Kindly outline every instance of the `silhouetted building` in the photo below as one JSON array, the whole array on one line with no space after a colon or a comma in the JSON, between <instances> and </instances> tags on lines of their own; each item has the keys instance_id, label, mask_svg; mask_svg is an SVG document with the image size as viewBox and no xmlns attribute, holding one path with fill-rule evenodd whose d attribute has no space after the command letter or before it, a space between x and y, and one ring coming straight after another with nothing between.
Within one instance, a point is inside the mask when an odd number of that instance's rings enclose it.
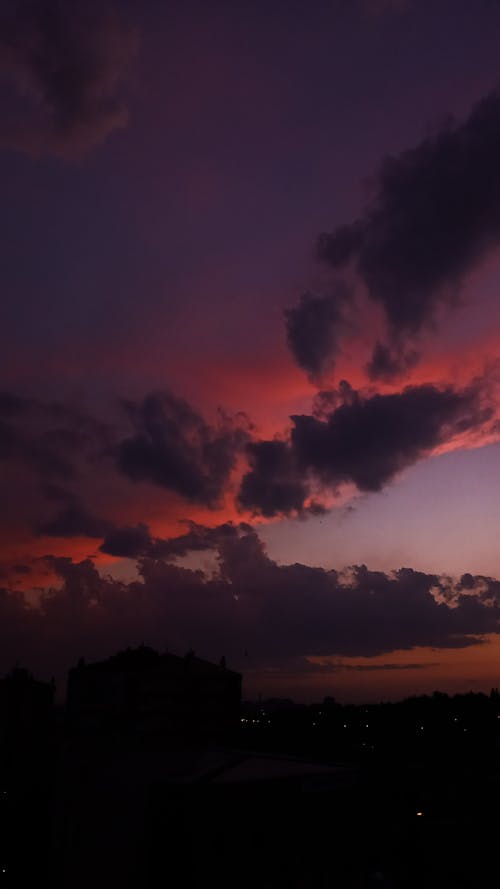
<instances>
[{"instance_id":1,"label":"silhouetted building","mask_svg":"<svg viewBox=\"0 0 500 889\"><path fill-rule=\"evenodd\" d=\"M17 668L0 681L0 884L18 887L32 885L45 887L51 846L50 826L51 800L54 777L53 712L54 684L38 681L28 671Z\"/></svg>"},{"instance_id":2,"label":"silhouetted building","mask_svg":"<svg viewBox=\"0 0 500 889\"><path fill-rule=\"evenodd\" d=\"M68 673L67 712L70 730L77 733L107 733L124 737L140 738L159 737L172 740L193 741L224 738L238 726L241 691L241 675L226 668L224 659L217 665L201 659L189 652L184 658L168 653L160 654L142 645L139 649L128 649L98 663L86 664L82 661Z\"/></svg>"},{"instance_id":3,"label":"silhouetted building","mask_svg":"<svg viewBox=\"0 0 500 889\"><path fill-rule=\"evenodd\" d=\"M52 712L55 687L53 683L48 683L36 680L27 670L17 668L0 680L0 745L3 749L4 745L14 746L23 745L34 741L40 733L46 730Z\"/></svg>"}]
</instances>

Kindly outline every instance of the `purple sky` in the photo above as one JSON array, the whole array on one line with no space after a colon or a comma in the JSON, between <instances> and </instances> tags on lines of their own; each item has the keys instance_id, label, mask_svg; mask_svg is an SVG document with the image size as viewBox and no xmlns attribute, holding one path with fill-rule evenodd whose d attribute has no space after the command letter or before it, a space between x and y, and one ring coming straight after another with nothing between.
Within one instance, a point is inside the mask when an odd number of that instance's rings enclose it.
<instances>
[{"instance_id":1,"label":"purple sky","mask_svg":"<svg viewBox=\"0 0 500 889\"><path fill-rule=\"evenodd\" d=\"M244 673L247 694L277 693L309 699L331 693L342 699L404 695L420 690L486 688L498 684L499 466L500 105L499 80L500 3L402 0L258 3L61 2L8 0L0 14L0 186L3 195L0 436L3 553L0 562L1 670L19 661L43 675L60 674L82 654L90 658L139 642L228 660Z\"/></svg>"}]
</instances>

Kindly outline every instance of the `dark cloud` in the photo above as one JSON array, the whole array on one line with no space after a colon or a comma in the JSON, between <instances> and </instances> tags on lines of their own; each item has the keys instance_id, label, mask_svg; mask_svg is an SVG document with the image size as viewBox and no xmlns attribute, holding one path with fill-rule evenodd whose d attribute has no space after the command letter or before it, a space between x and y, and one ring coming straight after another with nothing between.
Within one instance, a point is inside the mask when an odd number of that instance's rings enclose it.
<instances>
[{"instance_id":1,"label":"dark cloud","mask_svg":"<svg viewBox=\"0 0 500 889\"><path fill-rule=\"evenodd\" d=\"M0 460L8 460L14 458L18 452L19 440L15 428L10 424L0 420Z\"/></svg>"},{"instance_id":2,"label":"dark cloud","mask_svg":"<svg viewBox=\"0 0 500 889\"><path fill-rule=\"evenodd\" d=\"M93 514L76 498L72 502L59 511L55 516L48 520L39 524L36 530L38 534L43 535L67 538L79 537L102 538L107 532L110 527L110 522Z\"/></svg>"},{"instance_id":3,"label":"dark cloud","mask_svg":"<svg viewBox=\"0 0 500 889\"><path fill-rule=\"evenodd\" d=\"M236 525L231 522L226 522L214 527L208 527L192 521L188 522L189 530L184 534L174 538L166 539L155 539L148 554L154 558L169 560L184 556L189 553L210 550L218 550L226 541L238 537L241 533L250 531L250 526L245 523L240 523Z\"/></svg>"},{"instance_id":4,"label":"dark cloud","mask_svg":"<svg viewBox=\"0 0 500 889\"><path fill-rule=\"evenodd\" d=\"M426 669L440 665L437 663L429 663L404 663L398 664L394 663L374 664L349 664L343 663L334 665L334 671L374 672L382 672L408 670L415 670Z\"/></svg>"},{"instance_id":5,"label":"dark cloud","mask_svg":"<svg viewBox=\"0 0 500 889\"><path fill-rule=\"evenodd\" d=\"M357 403L359 398L359 394L351 385L347 380L340 380L336 389L322 390L318 391L313 400L313 405L312 412L315 417L321 420L328 420L332 413L339 407L347 405L351 406Z\"/></svg>"},{"instance_id":6,"label":"dark cloud","mask_svg":"<svg viewBox=\"0 0 500 889\"><path fill-rule=\"evenodd\" d=\"M3 533L12 536L12 529L35 532L36 536L101 538L104 542L104 553L135 558L141 555L163 555L174 546L150 535L147 539L142 525L138 540L137 529L120 528L116 519L117 503L130 498L130 484L143 480L194 502L214 507L226 492L231 490L231 473L249 438L250 425L243 415L229 417L219 410L212 425L184 401L168 393L153 394L136 403L117 401L107 405L105 422L76 403L28 398L0 392L0 498L3 508L0 524ZM179 550L191 544L194 549L210 548L199 528L189 524L190 531L175 543Z\"/></svg>"},{"instance_id":7,"label":"dark cloud","mask_svg":"<svg viewBox=\"0 0 500 889\"><path fill-rule=\"evenodd\" d=\"M109 529L102 544L99 549L104 553L119 557L136 558L146 554L150 551L152 544L152 540L148 525L141 523L135 526L126 526Z\"/></svg>"},{"instance_id":8,"label":"dark cloud","mask_svg":"<svg viewBox=\"0 0 500 889\"><path fill-rule=\"evenodd\" d=\"M287 336L288 344L299 366L306 370L312 379L320 378L324 374L332 369L339 349L339 340L347 325L345 311L349 295L347 289L339 284L333 293L319 295L308 293L302 294L297 307L285 311Z\"/></svg>"},{"instance_id":9,"label":"dark cloud","mask_svg":"<svg viewBox=\"0 0 500 889\"><path fill-rule=\"evenodd\" d=\"M121 473L134 481L148 481L171 490L191 501L214 506L219 499L233 469L238 451L242 448L248 437L246 420L241 416L233 420L220 415L216 426L211 426L185 401L166 392L148 395L141 403L126 402L125 406L135 431L134 435L123 440L116 449L116 464Z\"/></svg>"},{"instance_id":10,"label":"dark cloud","mask_svg":"<svg viewBox=\"0 0 500 889\"><path fill-rule=\"evenodd\" d=\"M92 417L79 407L59 402L45 402L35 399L22 398L5 392L0 395L0 460L21 465L41 477L47 491L50 491L50 478L55 480L53 491L62 490L58 485L59 480L64 482L75 478L78 474L78 467L82 460L94 460L108 448L113 433L110 427Z\"/></svg>"},{"instance_id":11,"label":"dark cloud","mask_svg":"<svg viewBox=\"0 0 500 889\"><path fill-rule=\"evenodd\" d=\"M30 399L27 399L6 391L0 391L0 416L7 417L17 416L27 409L32 403Z\"/></svg>"},{"instance_id":12,"label":"dark cloud","mask_svg":"<svg viewBox=\"0 0 500 889\"><path fill-rule=\"evenodd\" d=\"M34 529L37 534L42 535L69 538L83 536L93 538L102 538L114 527L110 521L93 513L84 503L76 493L56 483L50 482L42 485L42 492L46 502L60 504L58 511L50 518L36 523Z\"/></svg>"},{"instance_id":13,"label":"dark cloud","mask_svg":"<svg viewBox=\"0 0 500 889\"><path fill-rule=\"evenodd\" d=\"M434 326L442 309L457 304L461 284L465 276L500 243L500 174L497 161L500 150L500 95L493 93L478 103L463 123L449 122L414 148L384 161L374 181L372 197L363 216L319 238L318 255L339 274L353 268L364 284L369 297L383 308L387 329L388 343L377 342L366 368L370 379L387 381L406 374L420 358L412 343L424 330ZM337 280L335 296L303 296L298 307L286 311L288 343L297 363L315 380L334 367L346 328L346 319L353 308L353 295Z\"/></svg>"},{"instance_id":14,"label":"dark cloud","mask_svg":"<svg viewBox=\"0 0 500 889\"><path fill-rule=\"evenodd\" d=\"M66 506L71 505L75 502L75 494L66 488L56 483L50 482L42 485L42 491L44 496L48 501L58 503L65 504Z\"/></svg>"},{"instance_id":15,"label":"dark cloud","mask_svg":"<svg viewBox=\"0 0 500 889\"><path fill-rule=\"evenodd\" d=\"M105 139L115 129L127 125L128 114L123 97L123 84L137 47L137 38L133 30L119 16L115 5L107 1L87 0L8 0L3 6L0 21L0 70L3 80L11 83L13 94L4 96L1 110L0 145L33 153L48 153L65 156L84 152Z\"/></svg>"},{"instance_id":16,"label":"dark cloud","mask_svg":"<svg viewBox=\"0 0 500 889\"><path fill-rule=\"evenodd\" d=\"M47 557L46 563L59 579L58 585L43 594L38 608L30 607L19 594L7 589L0 591L0 670L5 670L18 662L49 675L73 664L79 655L98 658L126 645L145 643L182 652L191 648L212 658L226 652L232 666L261 668L304 657L371 657L397 650L426 646L437 648L461 648L479 643L485 634L499 632L500 601L498 580L473 576L464 589L460 581L403 568L389 575L356 565L345 574L301 565L279 565L268 557L255 531L231 528L230 533L221 533L217 545L221 575L207 578L202 573L146 556L139 561L140 581L125 583L101 576L90 559L76 564L67 558Z\"/></svg>"},{"instance_id":17,"label":"dark cloud","mask_svg":"<svg viewBox=\"0 0 500 889\"><path fill-rule=\"evenodd\" d=\"M302 478L292 450L286 442L276 440L249 443L248 450L250 470L242 479L239 495L239 502L242 507L269 517L282 513L301 512L304 506L304 502L308 494L308 486L306 480Z\"/></svg>"},{"instance_id":18,"label":"dark cloud","mask_svg":"<svg viewBox=\"0 0 500 889\"><path fill-rule=\"evenodd\" d=\"M215 424L211 425L185 401L167 392L149 394L140 402L124 401L123 406L131 435L113 426L87 414L84 410L61 402L44 402L34 399L19 399L4 392L0 398L0 460L11 461L28 467L40 475L45 497L73 506L75 497L63 484L68 480L75 480L84 464L95 465L111 458L122 475L133 481L147 481L172 490L193 501L212 505L217 502L234 466L237 455L246 446L250 425L243 413L231 418L219 411Z\"/></svg>"},{"instance_id":19,"label":"dark cloud","mask_svg":"<svg viewBox=\"0 0 500 889\"><path fill-rule=\"evenodd\" d=\"M409 387L398 393L367 395L354 391L345 380L337 392L322 392L316 401L315 415L293 415L290 442L259 442L252 446L250 471L243 479L240 495L240 504L266 515L301 511L312 480L333 491L342 483L354 483L360 491L378 491L400 472L414 463L440 444L467 430L479 428L490 420L493 409L483 404L480 384L473 384L468 389L439 388L431 384ZM262 458L269 453L271 458Z\"/></svg>"},{"instance_id":20,"label":"dark cloud","mask_svg":"<svg viewBox=\"0 0 500 889\"><path fill-rule=\"evenodd\" d=\"M30 574L32 570L30 566L22 564L15 564L13 567L14 572L18 574L25 575Z\"/></svg>"},{"instance_id":21,"label":"dark cloud","mask_svg":"<svg viewBox=\"0 0 500 889\"><path fill-rule=\"evenodd\" d=\"M54 477L67 480L72 478L76 471L69 445L69 439L66 435L70 431L60 428L43 428L38 436L32 425L21 425L0 421L0 461L10 461L28 466L42 477Z\"/></svg>"},{"instance_id":22,"label":"dark cloud","mask_svg":"<svg viewBox=\"0 0 500 889\"><path fill-rule=\"evenodd\" d=\"M356 392L353 402L341 404L324 422L312 416L294 416L291 438L291 446L300 466L315 473L325 484L334 486L342 482L353 482L361 491L378 491L399 472L411 465L439 444L456 434L479 426L491 417L491 409L480 406L477 387L460 391L450 388L441 389L429 384L407 388L399 393L366 397Z\"/></svg>"},{"instance_id":23,"label":"dark cloud","mask_svg":"<svg viewBox=\"0 0 500 889\"><path fill-rule=\"evenodd\" d=\"M310 661L310 668L312 672L327 673L350 672L370 673L377 672L387 672L413 670L425 670L431 668L435 668L440 666L439 662L410 662L396 663L392 662L386 663L369 663L355 664L338 660L325 659L325 660ZM476 644L481 644L480 640L476 640Z\"/></svg>"},{"instance_id":24,"label":"dark cloud","mask_svg":"<svg viewBox=\"0 0 500 889\"><path fill-rule=\"evenodd\" d=\"M14 583L21 577L29 575L32 570L31 566L24 564L14 563L8 560L2 560L0 563L0 580L5 583Z\"/></svg>"},{"instance_id":25,"label":"dark cloud","mask_svg":"<svg viewBox=\"0 0 500 889\"><path fill-rule=\"evenodd\" d=\"M146 557L168 561L184 556L191 552L203 551L218 548L223 540L237 536L244 529L250 527L243 523L236 525L229 522L210 528L194 522L188 522L189 530L184 534L174 538L165 539L153 537L148 526L142 523L129 527L117 527L109 530L100 548L102 552L115 556L133 558Z\"/></svg>"},{"instance_id":26,"label":"dark cloud","mask_svg":"<svg viewBox=\"0 0 500 889\"><path fill-rule=\"evenodd\" d=\"M373 351L372 357L366 368L368 376L372 380L390 381L405 374L417 364L419 359L419 355L417 351L413 350L405 351L400 348L392 348L377 341Z\"/></svg>"},{"instance_id":27,"label":"dark cloud","mask_svg":"<svg viewBox=\"0 0 500 889\"><path fill-rule=\"evenodd\" d=\"M435 320L438 308L454 299L461 280L500 240L500 96L495 92L476 105L464 124L449 123L436 134L427 138L416 147L384 162L375 181L373 199L360 219L320 238L319 255L337 271L352 263L366 285L369 296L383 306L391 333L396 339L416 334Z\"/></svg>"},{"instance_id":28,"label":"dark cloud","mask_svg":"<svg viewBox=\"0 0 500 889\"><path fill-rule=\"evenodd\" d=\"M474 577L469 573L462 575L460 583L464 589L473 589L474 585Z\"/></svg>"}]
</instances>

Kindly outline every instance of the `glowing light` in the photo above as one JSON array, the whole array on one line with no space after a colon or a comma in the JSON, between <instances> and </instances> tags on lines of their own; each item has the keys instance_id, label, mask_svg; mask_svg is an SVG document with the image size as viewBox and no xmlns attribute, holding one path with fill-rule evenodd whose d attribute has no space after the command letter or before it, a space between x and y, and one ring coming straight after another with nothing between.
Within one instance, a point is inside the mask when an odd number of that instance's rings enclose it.
<instances>
[{"instance_id":1,"label":"glowing light","mask_svg":"<svg viewBox=\"0 0 500 889\"><path fill-rule=\"evenodd\" d=\"M421 811L417 811L416 815L421 817L422 815L423 817L423 812Z\"/></svg>"}]
</instances>

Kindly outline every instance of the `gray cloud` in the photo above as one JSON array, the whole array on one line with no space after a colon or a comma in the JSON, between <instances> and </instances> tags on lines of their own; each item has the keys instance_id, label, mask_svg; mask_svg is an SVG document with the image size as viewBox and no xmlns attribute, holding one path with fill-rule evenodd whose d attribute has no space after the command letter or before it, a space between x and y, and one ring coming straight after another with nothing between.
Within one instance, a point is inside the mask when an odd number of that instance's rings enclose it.
<instances>
[{"instance_id":1,"label":"gray cloud","mask_svg":"<svg viewBox=\"0 0 500 889\"><path fill-rule=\"evenodd\" d=\"M421 141L416 147L384 160L374 179L369 202L359 218L319 237L318 255L335 273L334 288L345 295L343 302L331 296L303 297L298 306L286 312L288 341L296 362L315 378L332 368L338 355L353 294L343 291L342 275L347 273L363 283L369 298L382 308L386 327L386 342L377 342L367 369L372 380L388 380L405 374L419 358L415 345L423 334L434 327L445 309L459 305L460 288L465 277L500 244L500 173L497 160L500 152L500 95L494 92L477 103L463 123L451 120L437 132Z\"/></svg>"},{"instance_id":2,"label":"gray cloud","mask_svg":"<svg viewBox=\"0 0 500 889\"><path fill-rule=\"evenodd\" d=\"M314 488L312 481L334 491L341 483L354 483L360 491L377 491L394 478L397 474L423 457L438 445L465 431L479 428L492 419L492 407L483 403L482 383L475 383L463 390L455 390L451 387L439 388L431 384L409 387L398 393L367 395L355 391L344 380L337 391L324 391L319 394L313 415L294 415L290 442L259 442L252 446L249 471L243 478L240 494L241 505L267 516L283 513L300 512L307 497Z\"/></svg>"},{"instance_id":3,"label":"gray cloud","mask_svg":"<svg viewBox=\"0 0 500 889\"><path fill-rule=\"evenodd\" d=\"M231 419L221 414L216 425L211 427L187 402L167 392L149 394L141 403L126 402L125 407L135 432L132 436L123 439L116 448L115 454L117 470L134 482L148 481L176 492L191 501L214 506L219 499L235 464L237 454L244 446L248 437L248 422L243 415Z\"/></svg>"},{"instance_id":4,"label":"gray cloud","mask_svg":"<svg viewBox=\"0 0 500 889\"><path fill-rule=\"evenodd\" d=\"M369 378L375 381L377 380L388 381L405 374L413 368L419 361L419 353L415 350L410 349L406 351L400 347L392 348L377 341L373 351L372 356L366 368Z\"/></svg>"},{"instance_id":5,"label":"gray cloud","mask_svg":"<svg viewBox=\"0 0 500 889\"><path fill-rule=\"evenodd\" d=\"M20 397L8 392L0 392L0 493L11 522L14 517L40 535L104 537L112 532L111 547L117 546L116 535L121 532L113 521L114 502L106 503L101 487L108 484L114 498L131 483L148 482L193 502L215 507L227 488L238 457L247 444L251 427L245 415L229 416L220 411L211 425L185 401L167 392L154 393L136 402L113 403L108 407L106 423L80 406L62 402ZM137 556L143 551L132 546L131 556Z\"/></svg>"},{"instance_id":6,"label":"gray cloud","mask_svg":"<svg viewBox=\"0 0 500 889\"><path fill-rule=\"evenodd\" d=\"M326 294L318 294L306 293L302 295L297 306L285 311L287 338L289 346L299 366L306 370L313 381L332 369L340 347L340 340L347 327L346 310L350 295L346 287L338 283L333 292Z\"/></svg>"},{"instance_id":7,"label":"gray cloud","mask_svg":"<svg viewBox=\"0 0 500 889\"><path fill-rule=\"evenodd\" d=\"M79 537L102 538L110 529L111 523L89 511L76 495L68 495L64 506L51 518L39 523L34 530L40 535L68 538Z\"/></svg>"},{"instance_id":8,"label":"gray cloud","mask_svg":"<svg viewBox=\"0 0 500 889\"><path fill-rule=\"evenodd\" d=\"M191 552L198 552L215 549L227 538L237 537L242 530L250 530L249 526L244 523L237 525L229 522L210 528L192 521L187 522L189 529L186 533L173 538L166 539L153 537L148 526L142 522L135 526L114 527L108 530L100 549L104 553L120 557L135 559L141 557L146 557L168 561L184 556Z\"/></svg>"},{"instance_id":9,"label":"gray cloud","mask_svg":"<svg viewBox=\"0 0 500 889\"><path fill-rule=\"evenodd\" d=\"M113 434L111 427L94 418L81 408L61 402L47 402L32 398L24 398L4 391L0 396L0 461L8 461L28 468L39 476L46 486L50 479L66 481L78 476L78 465L83 460L93 460L108 447Z\"/></svg>"},{"instance_id":10,"label":"gray cloud","mask_svg":"<svg viewBox=\"0 0 500 889\"><path fill-rule=\"evenodd\" d=\"M356 565L346 574L300 565L279 565L270 558L253 530L232 528L230 533L217 532L216 548L220 567L219 578L206 578L201 572L180 567L168 561L145 557L137 563L142 580L125 583L101 576L89 559L76 564L67 558L47 557L46 562L59 579L59 585L43 594L39 608L28 607L20 595L6 588L0 592L0 669L8 669L17 661L44 673L61 672L81 655L98 658L126 645L141 643L182 651L192 648L212 658L226 652L233 666L259 668L307 657L370 657L413 647L461 648L477 644L485 634L499 632L500 584L495 579L470 576L456 580L403 568L389 575Z\"/></svg>"},{"instance_id":11,"label":"gray cloud","mask_svg":"<svg viewBox=\"0 0 500 889\"><path fill-rule=\"evenodd\" d=\"M137 558L150 552L153 542L148 525L141 523L134 526L111 527L105 534L100 550L104 553L119 557L133 558Z\"/></svg>"},{"instance_id":12,"label":"gray cloud","mask_svg":"<svg viewBox=\"0 0 500 889\"><path fill-rule=\"evenodd\" d=\"M439 307L452 301L462 279L500 240L500 174L497 160L500 149L500 95L493 93L478 103L463 124L451 122L435 135L427 138L414 148L383 162L374 186L374 197L361 218L320 237L319 255L337 271L352 263L365 284L371 297L383 307L393 337L413 336L433 322Z\"/></svg>"},{"instance_id":13,"label":"gray cloud","mask_svg":"<svg viewBox=\"0 0 500 889\"><path fill-rule=\"evenodd\" d=\"M251 470L243 477L239 493L239 504L244 508L268 517L281 513L302 512L308 493L307 480L303 477L292 450L287 442L275 440L254 442L247 447Z\"/></svg>"}]
</instances>

